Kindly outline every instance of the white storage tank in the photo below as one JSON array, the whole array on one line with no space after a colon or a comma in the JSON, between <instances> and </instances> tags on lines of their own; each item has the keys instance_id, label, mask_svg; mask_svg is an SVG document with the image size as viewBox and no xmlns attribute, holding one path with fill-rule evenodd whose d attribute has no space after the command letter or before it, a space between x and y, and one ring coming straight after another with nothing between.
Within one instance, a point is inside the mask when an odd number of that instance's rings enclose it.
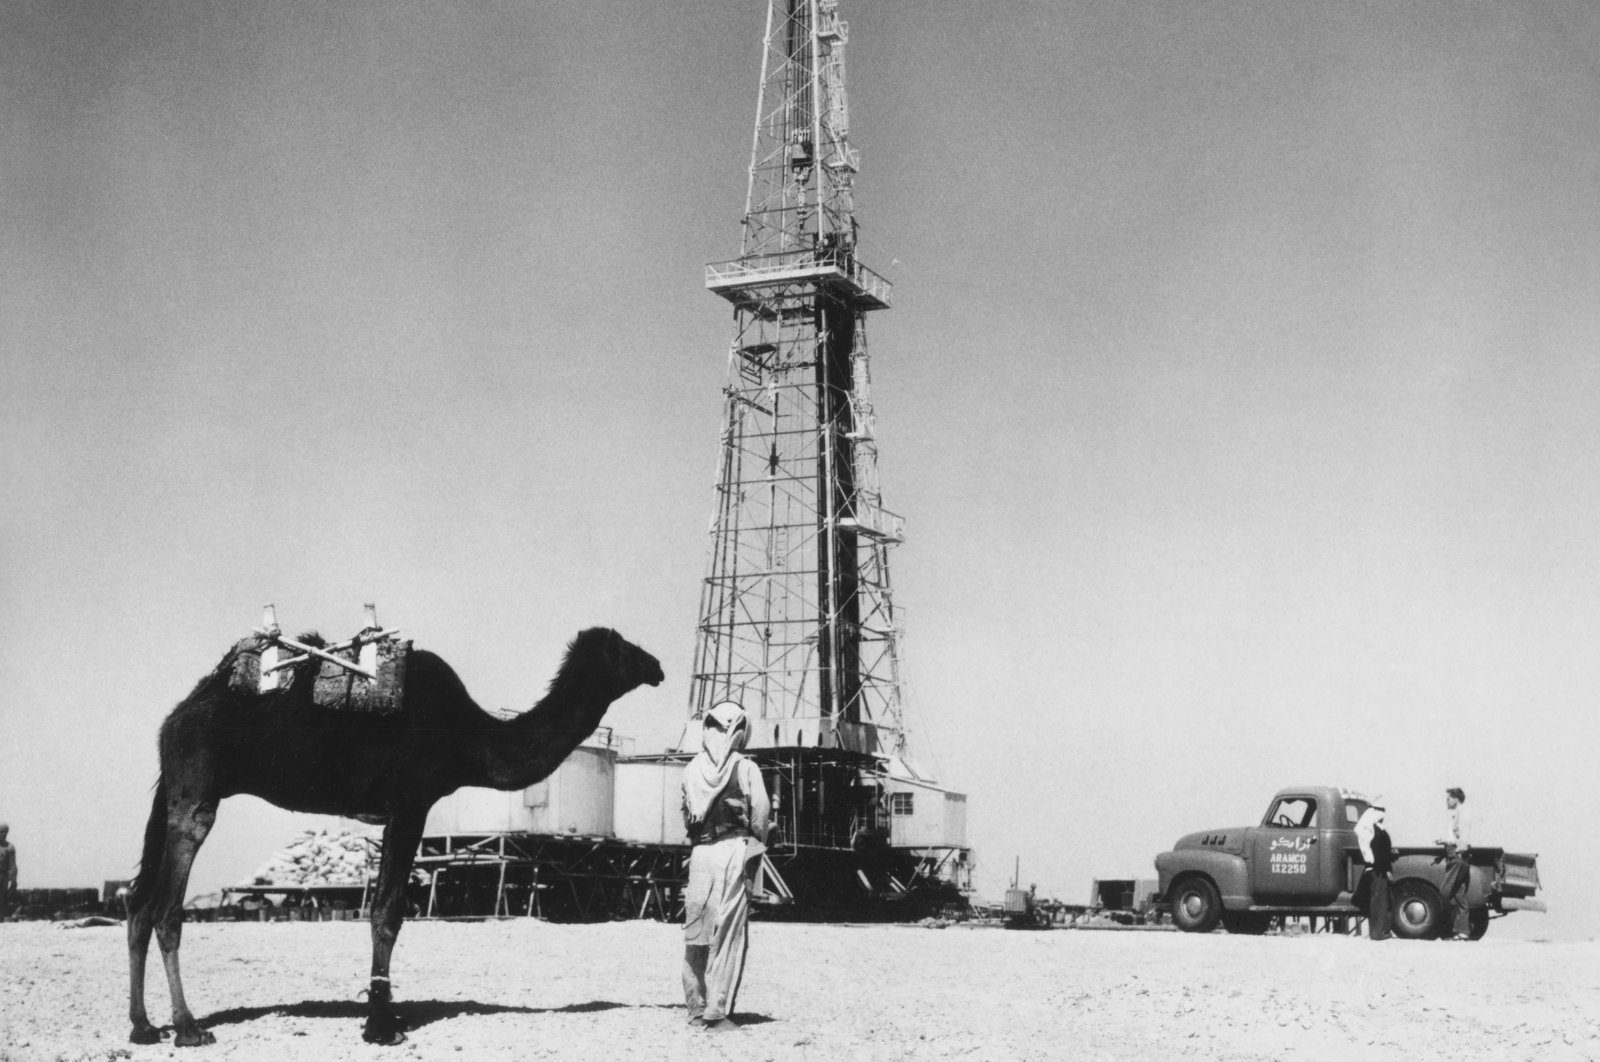
<instances>
[{"instance_id":1,"label":"white storage tank","mask_svg":"<svg viewBox=\"0 0 1600 1062\"><path fill-rule=\"evenodd\" d=\"M576 749L553 775L544 781L523 791L522 796L532 824L529 832L540 834L574 834L613 837L613 794L616 751L610 747L585 744Z\"/></svg>"},{"instance_id":2,"label":"white storage tank","mask_svg":"<svg viewBox=\"0 0 1600 1062\"><path fill-rule=\"evenodd\" d=\"M642 843L688 845L688 838L683 826L681 806L681 787L687 760L659 757L639 757L620 760L615 765L614 829L617 839Z\"/></svg>"},{"instance_id":3,"label":"white storage tank","mask_svg":"<svg viewBox=\"0 0 1600 1062\"><path fill-rule=\"evenodd\" d=\"M574 750L549 778L526 789L506 792L476 787L464 788L437 803L428 816L424 833L430 836L500 833L504 832L558 835L613 836L613 793L617 751L608 739L587 741Z\"/></svg>"}]
</instances>

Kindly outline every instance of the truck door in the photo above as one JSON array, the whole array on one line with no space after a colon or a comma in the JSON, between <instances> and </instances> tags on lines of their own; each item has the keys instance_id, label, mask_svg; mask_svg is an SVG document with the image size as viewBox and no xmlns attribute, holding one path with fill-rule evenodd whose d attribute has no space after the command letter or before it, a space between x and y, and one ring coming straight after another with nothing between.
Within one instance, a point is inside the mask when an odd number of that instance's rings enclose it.
<instances>
[{"instance_id":1,"label":"truck door","mask_svg":"<svg viewBox=\"0 0 1600 1062\"><path fill-rule=\"evenodd\" d=\"M1314 906L1333 902L1340 890L1337 872L1342 868L1343 853L1337 850L1333 819L1341 809L1318 807L1318 800L1312 795L1282 795L1275 801L1261 825L1253 830L1249 858L1252 893L1257 904Z\"/></svg>"}]
</instances>

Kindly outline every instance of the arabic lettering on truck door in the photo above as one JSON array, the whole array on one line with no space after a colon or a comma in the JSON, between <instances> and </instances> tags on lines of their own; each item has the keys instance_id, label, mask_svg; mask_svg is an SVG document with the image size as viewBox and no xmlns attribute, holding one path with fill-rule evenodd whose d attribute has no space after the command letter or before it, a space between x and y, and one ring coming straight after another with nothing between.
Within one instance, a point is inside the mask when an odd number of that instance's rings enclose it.
<instances>
[{"instance_id":1,"label":"arabic lettering on truck door","mask_svg":"<svg viewBox=\"0 0 1600 1062\"><path fill-rule=\"evenodd\" d=\"M1342 853L1336 837L1338 823L1331 821L1341 815L1342 807L1321 808L1315 795L1283 794L1274 801L1261 825L1250 830L1252 850L1248 858L1253 898L1257 904L1280 905L1317 905L1333 901L1339 892L1338 873Z\"/></svg>"}]
</instances>

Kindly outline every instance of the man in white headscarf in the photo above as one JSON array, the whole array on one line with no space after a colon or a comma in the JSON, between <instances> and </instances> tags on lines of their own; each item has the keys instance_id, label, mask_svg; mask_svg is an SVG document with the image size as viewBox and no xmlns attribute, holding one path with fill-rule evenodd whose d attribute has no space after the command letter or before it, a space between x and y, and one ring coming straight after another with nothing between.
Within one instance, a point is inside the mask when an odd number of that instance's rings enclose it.
<instances>
[{"instance_id":1,"label":"man in white headscarf","mask_svg":"<svg viewBox=\"0 0 1600 1062\"><path fill-rule=\"evenodd\" d=\"M742 707L733 702L721 702L707 712L702 721L702 749L685 769L682 798L684 821L692 845L685 902L685 955L683 979L689 1022L718 1031L737 1029L730 1017L743 971L747 943L750 885L754 870L764 849L771 806L759 768L740 752L748 738L749 724Z\"/></svg>"},{"instance_id":2,"label":"man in white headscarf","mask_svg":"<svg viewBox=\"0 0 1600 1062\"><path fill-rule=\"evenodd\" d=\"M1353 830L1366 866L1365 879L1369 891L1368 916L1369 938L1376 941L1389 939L1392 935L1391 877L1394 860L1393 844L1386 827L1386 802L1383 796L1375 796L1361 814Z\"/></svg>"}]
</instances>

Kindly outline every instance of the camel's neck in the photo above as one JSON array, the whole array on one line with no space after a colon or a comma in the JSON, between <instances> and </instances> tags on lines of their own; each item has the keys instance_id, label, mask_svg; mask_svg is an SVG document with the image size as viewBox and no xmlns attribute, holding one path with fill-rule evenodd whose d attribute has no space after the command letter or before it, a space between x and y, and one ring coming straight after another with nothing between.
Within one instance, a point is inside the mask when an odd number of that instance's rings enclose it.
<instances>
[{"instance_id":1,"label":"camel's neck","mask_svg":"<svg viewBox=\"0 0 1600 1062\"><path fill-rule=\"evenodd\" d=\"M502 790L524 789L548 777L599 724L613 699L589 689L577 688L578 684L559 684L535 706L519 716L503 721L486 715L480 741L474 742L473 769L482 776L465 783Z\"/></svg>"}]
</instances>

